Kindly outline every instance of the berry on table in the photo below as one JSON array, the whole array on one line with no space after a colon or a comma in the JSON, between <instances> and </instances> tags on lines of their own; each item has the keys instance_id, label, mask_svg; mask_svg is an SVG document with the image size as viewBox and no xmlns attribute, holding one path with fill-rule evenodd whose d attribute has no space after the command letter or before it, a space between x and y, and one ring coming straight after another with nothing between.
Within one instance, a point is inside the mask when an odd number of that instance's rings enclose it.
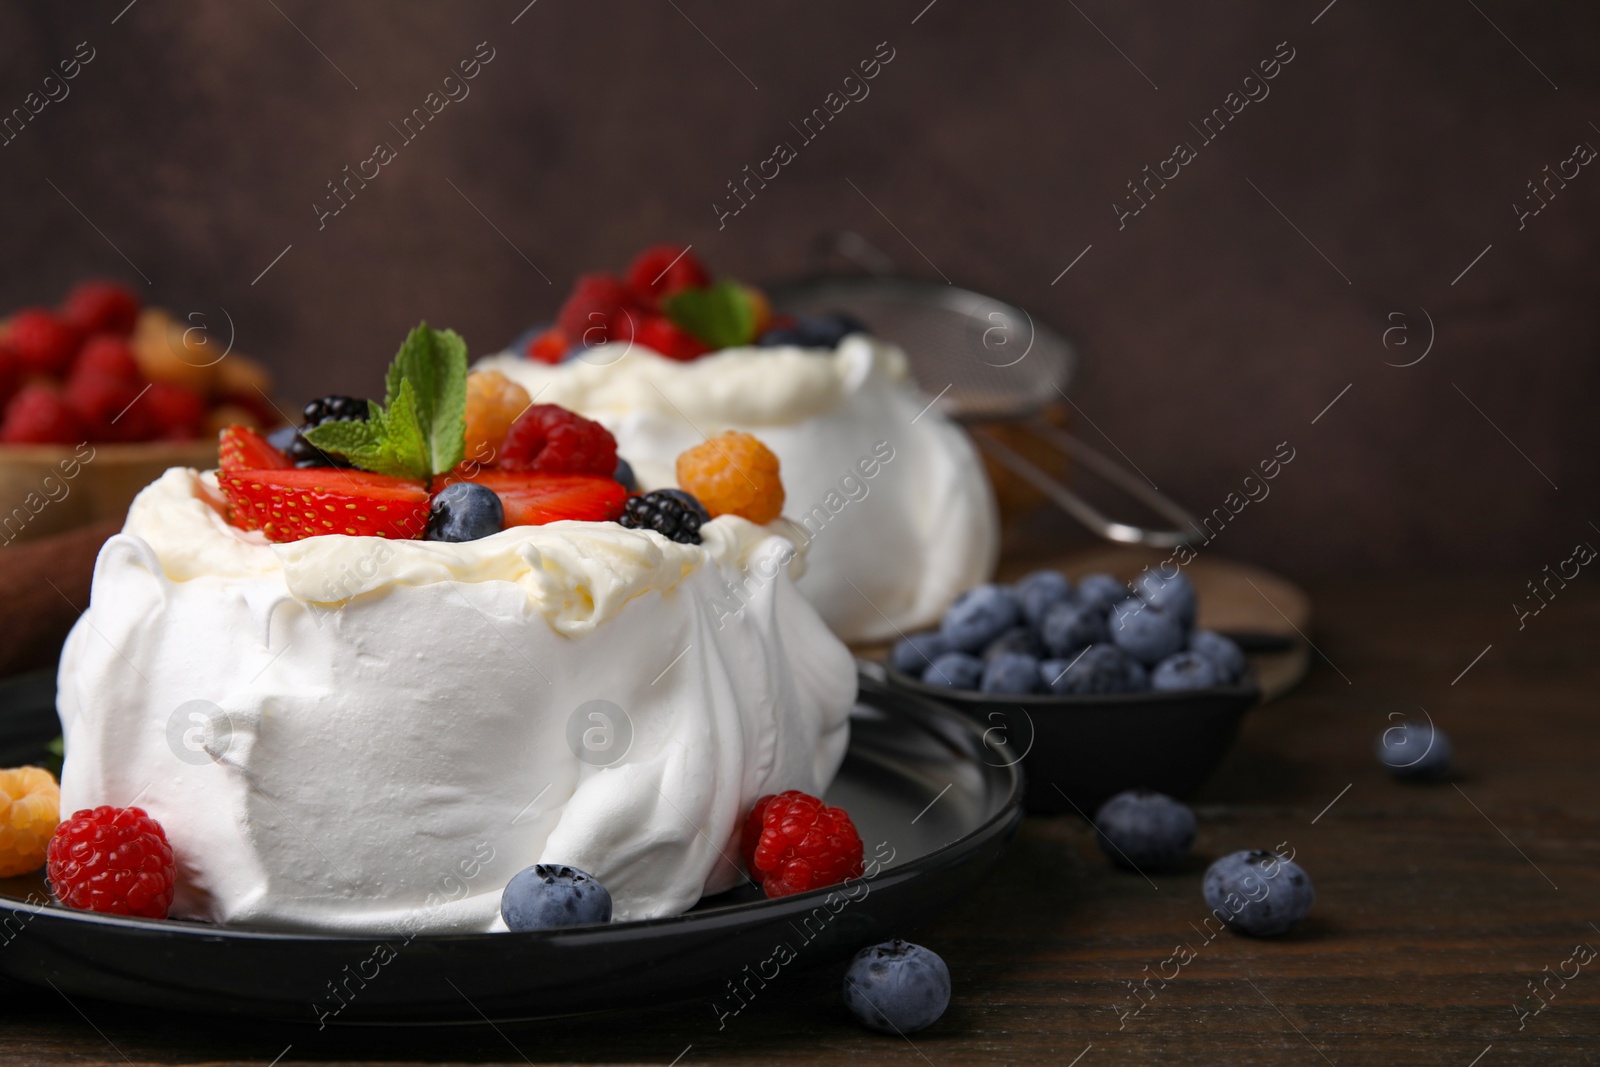
<instances>
[{"instance_id":1,"label":"berry on table","mask_svg":"<svg viewBox=\"0 0 1600 1067\"><path fill-rule=\"evenodd\" d=\"M329 395L312 401L303 408L304 421L300 428L301 432L285 452L298 468L329 467L348 468L351 464L342 457L328 454L317 448L304 438L303 432L329 422L342 421L367 421L370 408L367 400L341 395Z\"/></svg>"},{"instance_id":2,"label":"berry on table","mask_svg":"<svg viewBox=\"0 0 1600 1067\"><path fill-rule=\"evenodd\" d=\"M228 426L219 433L219 448L220 470L225 471L272 469L286 469L293 466L285 455L255 431L241 426ZM290 433L295 432L290 428L284 428Z\"/></svg>"},{"instance_id":3,"label":"berry on table","mask_svg":"<svg viewBox=\"0 0 1600 1067\"><path fill-rule=\"evenodd\" d=\"M1145 666L1153 666L1183 647L1186 642L1184 628L1176 616L1156 605L1137 598L1129 598L1116 605L1108 622L1111 641Z\"/></svg>"},{"instance_id":4,"label":"berry on table","mask_svg":"<svg viewBox=\"0 0 1600 1067\"><path fill-rule=\"evenodd\" d=\"M1157 570L1146 569L1133 582L1134 594L1150 604L1174 615L1185 629L1193 626L1197 617L1198 601L1196 592L1188 577L1180 570L1169 576Z\"/></svg>"},{"instance_id":5,"label":"berry on table","mask_svg":"<svg viewBox=\"0 0 1600 1067\"><path fill-rule=\"evenodd\" d=\"M1188 855L1193 845L1197 826L1194 814L1188 806L1165 794L1145 789L1134 789L1114 795L1100 807L1094 817L1097 844L1114 863L1138 870L1158 870L1172 867Z\"/></svg>"},{"instance_id":6,"label":"berry on table","mask_svg":"<svg viewBox=\"0 0 1600 1067\"><path fill-rule=\"evenodd\" d=\"M57 389L49 385L38 383L23 386L9 402L0 426L0 442L8 444L72 444L84 441L88 435L88 427Z\"/></svg>"},{"instance_id":7,"label":"berry on table","mask_svg":"<svg viewBox=\"0 0 1600 1067\"><path fill-rule=\"evenodd\" d=\"M623 527L652 530L673 541L685 544L701 544L700 527L711 519L703 505L690 494L681 490L663 489L629 497L625 503L619 522Z\"/></svg>"},{"instance_id":8,"label":"berry on table","mask_svg":"<svg viewBox=\"0 0 1600 1067\"><path fill-rule=\"evenodd\" d=\"M986 660L979 687L982 692L1001 694L1028 694L1036 691L1040 683L1039 660L1034 656L1022 653L1004 652Z\"/></svg>"},{"instance_id":9,"label":"berry on table","mask_svg":"<svg viewBox=\"0 0 1600 1067\"><path fill-rule=\"evenodd\" d=\"M698 499L712 517L730 514L737 515L759 525L771 522L781 514L785 496L778 457L753 435L737 431L725 431L681 453L675 462L678 485Z\"/></svg>"},{"instance_id":10,"label":"berry on table","mask_svg":"<svg viewBox=\"0 0 1600 1067\"><path fill-rule=\"evenodd\" d=\"M288 542L325 534L411 539L420 537L428 522L430 496L424 488L410 481L365 471L307 469L303 470L240 470L219 472L218 484L231 506L233 524L247 530L260 530L273 542Z\"/></svg>"},{"instance_id":11,"label":"berry on table","mask_svg":"<svg viewBox=\"0 0 1600 1067\"><path fill-rule=\"evenodd\" d=\"M608 890L590 874L571 866L558 864L537 864L521 871L509 881L502 892L501 915L509 930L520 932L610 922L614 908Z\"/></svg>"},{"instance_id":12,"label":"berry on table","mask_svg":"<svg viewBox=\"0 0 1600 1067\"><path fill-rule=\"evenodd\" d=\"M948 610L941 621L940 631L955 649L974 653L1017 624L1020 618L1020 608L1011 593L1003 587L985 582L962 594Z\"/></svg>"},{"instance_id":13,"label":"berry on table","mask_svg":"<svg viewBox=\"0 0 1600 1067\"><path fill-rule=\"evenodd\" d=\"M604 426L558 405L550 404L535 404L527 407L514 420L505 436L500 454L499 464L504 470L559 474L591 475L609 478L616 469L617 455L615 438Z\"/></svg>"},{"instance_id":14,"label":"berry on table","mask_svg":"<svg viewBox=\"0 0 1600 1067\"><path fill-rule=\"evenodd\" d=\"M59 377L67 372L80 345L81 335L78 330L49 310L29 307L11 315L5 329L5 340L26 372Z\"/></svg>"},{"instance_id":15,"label":"berry on table","mask_svg":"<svg viewBox=\"0 0 1600 1067\"><path fill-rule=\"evenodd\" d=\"M890 652L889 662L892 669L919 677L938 657L951 650L949 643L937 630L908 635L895 643Z\"/></svg>"},{"instance_id":16,"label":"berry on table","mask_svg":"<svg viewBox=\"0 0 1600 1067\"><path fill-rule=\"evenodd\" d=\"M930 665L922 672L921 679L924 683L956 689L976 690L982 680L985 664L982 659L969 653L958 651L951 651L935 657Z\"/></svg>"},{"instance_id":17,"label":"berry on table","mask_svg":"<svg viewBox=\"0 0 1600 1067\"><path fill-rule=\"evenodd\" d=\"M951 994L950 971L940 956L922 946L897 939L861 950L850 963L843 982L843 999L849 1009L862 1024L873 1030L902 1036L924 1029L939 1019L947 1008Z\"/></svg>"},{"instance_id":18,"label":"berry on table","mask_svg":"<svg viewBox=\"0 0 1600 1067\"><path fill-rule=\"evenodd\" d=\"M491 462L500 452L507 434L515 420L531 403L530 395L524 388L496 370L474 371L468 375L465 415L464 455L469 462Z\"/></svg>"},{"instance_id":19,"label":"berry on table","mask_svg":"<svg viewBox=\"0 0 1600 1067\"><path fill-rule=\"evenodd\" d=\"M1189 650L1210 659L1217 669L1220 684L1237 684L1243 680L1248 668L1248 663L1244 653L1236 643L1221 634L1208 630L1196 630L1191 634L1188 645Z\"/></svg>"},{"instance_id":20,"label":"berry on table","mask_svg":"<svg viewBox=\"0 0 1600 1067\"><path fill-rule=\"evenodd\" d=\"M449 542L465 542L479 539L498 532L503 528L505 512L501 499L491 488L471 482L457 482L446 486L432 498L429 518L424 534L426 540Z\"/></svg>"},{"instance_id":21,"label":"berry on table","mask_svg":"<svg viewBox=\"0 0 1600 1067\"><path fill-rule=\"evenodd\" d=\"M1272 936L1286 932L1306 916L1315 899L1314 886L1306 873L1297 863L1269 851L1247 850L1227 855L1213 863L1204 876L1202 888L1205 901L1216 917L1238 932L1255 936Z\"/></svg>"},{"instance_id":22,"label":"berry on table","mask_svg":"<svg viewBox=\"0 0 1600 1067\"><path fill-rule=\"evenodd\" d=\"M1121 649L1111 644L1094 644L1070 658L1045 660L1039 665L1042 687L1057 695L1091 695L1134 691L1144 686L1142 671Z\"/></svg>"},{"instance_id":23,"label":"berry on table","mask_svg":"<svg viewBox=\"0 0 1600 1067\"><path fill-rule=\"evenodd\" d=\"M38 767L26 766L0 770L0 877L12 877L33 872L45 865L49 843L59 821L60 792L56 780L50 772Z\"/></svg>"},{"instance_id":24,"label":"berry on table","mask_svg":"<svg viewBox=\"0 0 1600 1067\"><path fill-rule=\"evenodd\" d=\"M1157 691L1182 691L1206 689L1222 684L1218 670L1211 659L1193 651L1179 651L1160 661L1150 673L1150 687Z\"/></svg>"},{"instance_id":25,"label":"berry on table","mask_svg":"<svg viewBox=\"0 0 1600 1067\"><path fill-rule=\"evenodd\" d=\"M1038 570L1027 575L1012 586L1012 593L1018 602L1024 617L1031 626L1040 627L1047 612L1056 604L1066 600L1071 596L1071 587L1068 579L1057 571L1049 570Z\"/></svg>"},{"instance_id":26,"label":"berry on table","mask_svg":"<svg viewBox=\"0 0 1600 1067\"><path fill-rule=\"evenodd\" d=\"M172 851L160 824L139 807L102 807L80 810L57 827L48 847L48 879L57 898L69 907L103 913L165 919L173 899L176 871Z\"/></svg>"},{"instance_id":27,"label":"berry on table","mask_svg":"<svg viewBox=\"0 0 1600 1067\"><path fill-rule=\"evenodd\" d=\"M141 303L133 291L120 283L101 280L88 280L75 285L65 299L60 310L61 317L84 334L112 334L125 337L132 333L141 311Z\"/></svg>"},{"instance_id":28,"label":"berry on table","mask_svg":"<svg viewBox=\"0 0 1600 1067\"><path fill-rule=\"evenodd\" d=\"M1449 771L1454 749L1447 736L1429 723L1414 723L1407 721L1387 728L1379 736L1376 747L1379 760L1396 778L1411 780L1424 780L1444 777Z\"/></svg>"},{"instance_id":29,"label":"berry on table","mask_svg":"<svg viewBox=\"0 0 1600 1067\"><path fill-rule=\"evenodd\" d=\"M1110 639L1106 617L1103 613L1070 601L1062 601L1052 606L1044 616L1040 628L1040 634L1043 645L1053 656L1069 658L1079 650L1091 644L1104 643Z\"/></svg>"},{"instance_id":30,"label":"berry on table","mask_svg":"<svg viewBox=\"0 0 1600 1067\"><path fill-rule=\"evenodd\" d=\"M1078 603L1086 608L1108 614L1114 606L1129 596L1128 586L1107 573L1092 573L1083 577L1078 581L1075 595Z\"/></svg>"},{"instance_id":31,"label":"berry on table","mask_svg":"<svg viewBox=\"0 0 1600 1067\"><path fill-rule=\"evenodd\" d=\"M635 300L648 307L656 307L661 300L685 289L705 287L711 284L711 274L685 246L673 244L662 244L647 248L638 254L627 269L625 277L628 290Z\"/></svg>"},{"instance_id":32,"label":"berry on table","mask_svg":"<svg viewBox=\"0 0 1600 1067\"><path fill-rule=\"evenodd\" d=\"M849 815L841 808L827 806L821 799L795 790L759 798L746 819L741 836L741 853L751 877L762 885L767 897L776 898L836 884L864 873L863 844Z\"/></svg>"}]
</instances>

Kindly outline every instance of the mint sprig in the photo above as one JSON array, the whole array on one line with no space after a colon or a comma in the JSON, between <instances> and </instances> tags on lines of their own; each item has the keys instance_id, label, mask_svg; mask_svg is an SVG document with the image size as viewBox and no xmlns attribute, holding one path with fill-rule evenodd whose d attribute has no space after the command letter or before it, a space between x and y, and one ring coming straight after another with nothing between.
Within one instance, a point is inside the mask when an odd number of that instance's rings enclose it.
<instances>
[{"instance_id":1,"label":"mint sprig","mask_svg":"<svg viewBox=\"0 0 1600 1067\"><path fill-rule=\"evenodd\" d=\"M664 300L663 307L670 321L706 344L716 349L745 345L754 340L756 312L751 296L742 286L732 280L723 280L709 287L685 289Z\"/></svg>"},{"instance_id":2,"label":"mint sprig","mask_svg":"<svg viewBox=\"0 0 1600 1067\"><path fill-rule=\"evenodd\" d=\"M305 431L305 438L318 449L339 455L363 470L419 481L452 469L464 456L467 350L464 340L452 330L433 330L423 322L409 334L390 366L386 377L387 391L383 406L370 401L367 421L329 422Z\"/></svg>"}]
</instances>

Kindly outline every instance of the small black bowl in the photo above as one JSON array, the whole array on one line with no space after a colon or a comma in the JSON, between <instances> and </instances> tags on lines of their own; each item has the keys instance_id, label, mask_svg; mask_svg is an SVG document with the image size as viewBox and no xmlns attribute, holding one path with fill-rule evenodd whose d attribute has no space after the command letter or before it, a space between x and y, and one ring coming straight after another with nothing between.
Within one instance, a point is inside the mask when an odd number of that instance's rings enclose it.
<instances>
[{"instance_id":1,"label":"small black bowl","mask_svg":"<svg viewBox=\"0 0 1600 1067\"><path fill-rule=\"evenodd\" d=\"M1127 789L1145 787L1182 799L1197 791L1231 747L1243 714L1260 701L1262 693L1251 678L1237 685L1179 692L1148 691L1088 696L1066 696L1050 694L999 695L932 685L881 664L888 685L944 703L984 726L986 733L1022 752L1026 775L1025 806L1030 813L1049 814L1076 811L1087 819L1108 798Z\"/></svg>"}]
</instances>

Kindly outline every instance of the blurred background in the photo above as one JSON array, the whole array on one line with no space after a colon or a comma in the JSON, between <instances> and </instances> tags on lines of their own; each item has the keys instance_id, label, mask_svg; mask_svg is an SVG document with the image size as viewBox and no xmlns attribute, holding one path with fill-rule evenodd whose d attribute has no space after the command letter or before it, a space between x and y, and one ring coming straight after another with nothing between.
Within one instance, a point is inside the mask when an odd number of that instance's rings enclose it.
<instances>
[{"instance_id":1,"label":"blurred background","mask_svg":"<svg viewBox=\"0 0 1600 1067\"><path fill-rule=\"evenodd\" d=\"M116 0L78 4L12 3L0 9L0 115L20 107L66 59L91 55L62 97L7 127L0 162L7 242L0 269L5 305L50 304L85 274L133 281L149 302L234 325L236 348L270 364L285 402L371 389L408 328L420 320L457 329L483 355L554 312L578 271L619 269L646 243L685 241L717 272L767 284L884 260L910 276L964 285L1019 305L1075 340L1083 357L1068 417L1088 441L1125 459L1197 514L1210 512L1285 441L1296 459L1216 541L1216 551L1302 575L1366 568L1541 567L1595 531L1599 177L1574 152L1600 143L1595 5L1427 0L1396 6L1353 0L1135 6L1092 0L723 3L710 0L497 0L491 3ZM795 128L873 56L893 56L811 142ZM797 153L735 216L729 189L782 141ZM480 72L408 140L397 127L475 56ZM383 141L396 150L374 179L329 193ZM1177 143L1195 152L1172 178Z\"/></svg>"}]
</instances>

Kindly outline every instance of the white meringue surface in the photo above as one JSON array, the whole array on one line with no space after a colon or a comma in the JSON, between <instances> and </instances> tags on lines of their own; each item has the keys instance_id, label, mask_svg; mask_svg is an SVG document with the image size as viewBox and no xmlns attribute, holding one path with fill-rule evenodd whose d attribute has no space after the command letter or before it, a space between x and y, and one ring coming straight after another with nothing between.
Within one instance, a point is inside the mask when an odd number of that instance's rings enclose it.
<instances>
[{"instance_id":1,"label":"white meringue surface","mask_svg":"<svg viewBox=\"0 0 1600 1067\"><path fill-rule=\"evenodd\" d=\"M97 561L90 607L70 634L60 666L58 703L68 752L62 778L62 810L137 803L163 824L180 866L173 915L262 928L385 934L499 929L499 892L514 873L536 862L567 863L592 873L611 891L617 920L673 915L738 881L737 844L743 816L760 795L792 788L820 795L842 762L856 683L851 655L792 586L799 560L781 521L766 529L729 516L706 524L701 547L606 523L566 522L515 528L463 545L330 535L277 546L225 523L213 475L174 468L143 492ZM742 598L728 607L728 583L749 575Z\"/></svg>"},{"instance_id":2,"label":"white meringue surface","mask_svg":"<svg viewBox=\"0 0 1600 1067\"><path fill-rule=\"evenodd\" d=\"M937 411L911 381L901 349L858 333L844 339L836 349L731 347L685 363L668 359L639 344L602 346L555 366L504 353L480 361L475 369L496 369L526 388L536 403L557 403L597 420L610 429L645 490L676 485L674 462L680 452L725 429L741 430L758 436L779 458L787 497L784 512L801 525L807 544L807 568L798 586L836 633L849 642L885 640L934 623L957 595L991 576L999 551L999 520L993 494L973 445L961 429Z\"/></svg>"}]
</instances>

